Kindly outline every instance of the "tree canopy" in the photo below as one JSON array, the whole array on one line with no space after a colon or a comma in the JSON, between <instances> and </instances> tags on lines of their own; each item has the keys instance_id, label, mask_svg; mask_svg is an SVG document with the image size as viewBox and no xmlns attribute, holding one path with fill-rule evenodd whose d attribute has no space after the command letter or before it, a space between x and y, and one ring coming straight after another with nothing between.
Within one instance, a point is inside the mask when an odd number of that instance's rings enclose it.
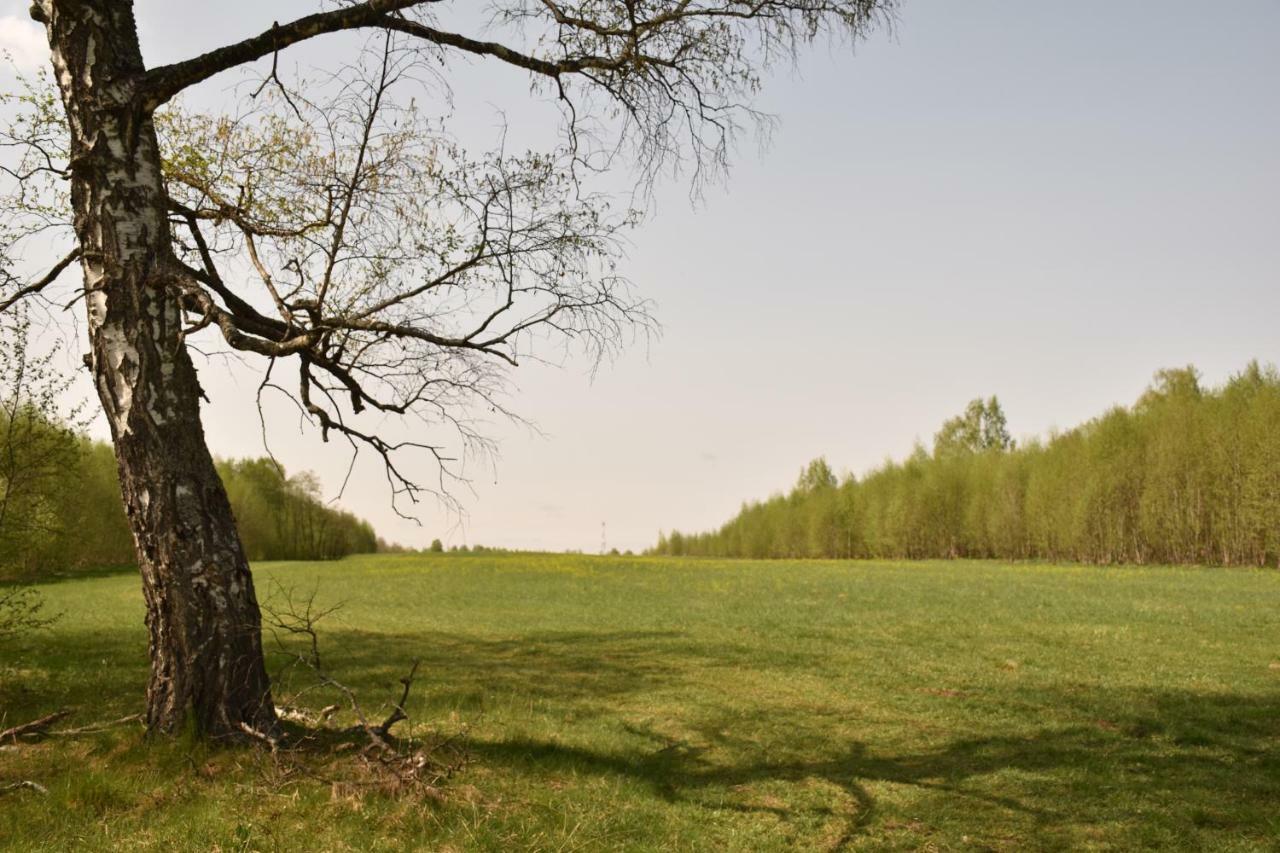
<instances>
[{"instance_id":1,"label":"tree canopy","mask_svg":"<svg viewBox=\"0 0 1280 853\"><path fill-rule=\"evenodd\" d=\"M975 399L970 402L963 413L945 422L934 438L934 453L941 456L957 453L978 453L991 450L1000 451L1012 449L1015 444L1008 431L1005 416L996 396L985 399Z\"/></svg>"},{"instance_id":2,"label":"tree canopy","mask_svg":"<svg viewBox=\"0 0 1280 853\"><path fill-rule=\"evenodd\" d=\"M792 492L749 504L716 532L661 535L655 551L667 554L775 558L819 557L1048 559L1106 563L1189 563L1263 566L1280 564L1280 431L1280 373L1254 362L1219 388L1204 389L1194 368L1162 370L1134 406L1112 410L1072 430L1013 446L996 399L976 400L940 430L932 455L920 447L902 462L890 462L860 477L847 476L836 488L813 489L807 472L827 469L825 460L815 460Z\"/></svg>"}]
</instances>

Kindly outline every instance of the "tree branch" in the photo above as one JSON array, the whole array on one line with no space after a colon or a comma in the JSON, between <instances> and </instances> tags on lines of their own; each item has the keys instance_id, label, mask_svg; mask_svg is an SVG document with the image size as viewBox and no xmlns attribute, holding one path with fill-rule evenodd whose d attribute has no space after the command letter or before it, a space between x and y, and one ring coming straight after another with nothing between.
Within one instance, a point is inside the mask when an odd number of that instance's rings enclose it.
<instances>
[{"instance_id":1,"label":"tree branch","mask_svg":"<svg viewBox=\"0 0 1280 853\"><path fill-rule=\"evenodd\" d=\"M36 281L21 288L11 296L0 303L0 314L4 312L17 302L26 297L42 290L54 281L75 261L80 257L81 253L80 247L76 247L59 261L50 271Z\"/></svg>"},{"instance_id":2,"label":"tree branch","mask_svg":"<svg viewBox=\"0 0 1280 853\"><path fill-rule=\"evenodd\" d=\"M275 53L292 45L324 34L383 25L388 14L440 0L367 0L360 3L303 17L283 25L277 25L255 36L184 61L151 69L139 81L137 93L145 110L153 110L187 88L222 72Z\"/></svg>"},{"instance_id":3,"label":"tree branch","mask_svg":"<svg viewBox=\"0 0 1280 853\"><path fill-rule=\"evenodd\" d=\"M71 709L63 709L38 719L0 731L0 742L9 741L16 741L20 738L27 737L38 737L46 735L50 726L72 714Z\"/></svg>"}]
</instances>

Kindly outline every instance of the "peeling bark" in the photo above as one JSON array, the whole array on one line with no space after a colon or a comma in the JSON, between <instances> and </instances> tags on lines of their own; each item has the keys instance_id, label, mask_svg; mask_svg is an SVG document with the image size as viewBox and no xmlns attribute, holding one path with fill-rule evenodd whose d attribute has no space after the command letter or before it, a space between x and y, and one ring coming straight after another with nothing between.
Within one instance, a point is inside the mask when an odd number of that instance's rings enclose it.
<instances>
[{"instance_id":1,"label":"peeling bark","mask_svg":"<svg viewBox=\"0 0 1280 853\"><path fill-rule=\"evenodd\" d=\"M45 24L71 137L72 199L84 275L93 376L113 437L123 497L142 574L150 642L151 673L147 693L147 724L153 732L171 732L189 724L208 737L243 737L244 726L270 732L277 724L261 649L260 616L250 573L227 497L206 445L198 408L202 393L182 336L182 317L175 280L181 272L173 255L157 139L150 116L135 104L128 87L144 70L131 3L120 0L36 0L31 15Z\"/></svg>"}]
</instances>

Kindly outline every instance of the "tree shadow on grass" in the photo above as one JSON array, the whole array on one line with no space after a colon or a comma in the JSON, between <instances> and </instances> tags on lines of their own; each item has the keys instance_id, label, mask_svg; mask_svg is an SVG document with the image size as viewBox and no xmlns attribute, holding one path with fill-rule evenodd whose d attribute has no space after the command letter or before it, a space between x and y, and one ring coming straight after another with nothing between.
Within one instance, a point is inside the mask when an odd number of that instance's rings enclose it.
<instances>
[{"instance_id":1,"label":"tree shadow on grass","mask_svg":"<svg viewBox=\"0 0 1280 853\"><path fill-rule=\"evenodd\" d=\"M123 575L136 575L140 572L137 564L116 564L118 565L60 569L44 569L0 575L0 586L34 584L45 586L76 581L113 577ZM141 588L141 581L139 580L139 591Z\"/></svg>"},{"instance_id":2,"label":"tree shadow on grass","mask_svg":"<svg viewBox=\"0 0 1280 853\"><path fill-rule=\"evenodd\" d=\"M950 740L921 736L927 747L902 749L870 744L903 743L903 730L887 735L884 722L863 726L848 708L780 703L727 686L701 688L697 679L714 667L752 665L750 648L697 641L679 632L545 632L500 639L434 632L395 635L335 629L322 635L330 671L359 694L373 717L398 695L398 682L414 658L422 662L408 711L427 725L451 715L478 724L462 740L475 763L535 781L571 775L637 783L659 800L707 809L708 819L734 810L824 829L824 846L838 847L890 829L908 815L949 838L998 826L1009 844L1034 835L1077 841L1092 828L1119 833L1120 844L1137 842L1120 823L1137 820L1192 848L1228 838L1254 840L1263 847L1280 832L1273 804L1280 801L1280 695L1067 685L1017 689L1019 704L1053 710L1040 725L1032 715L1011 722L965 704L965 696L940 698L939 712L917 711L922 732L957 731ZM104 718L140 708L146 673L145 640L137 630L101 633L59 631L28 654L48 676L22 689L0 683L0 704L36 712L67 704L99 709ZM508 715L526 704L537 721L516 734ZM324 703L336 698L308 694L307 702ZM291 688L281 681L278 699Z\"/></svg>"},{"instance_id":3,"label":"tree shadow on grass","mask_svg":"<svg viewBox=\"0 0 1280 853\"><path fill-rule=\"evenodd\" d=\"M71 616L64 615L52 628L33 632L10 641L0 648L0 717L13 721L43 715L60 708L77 708L76 723L121 716L141 709L147 674L147 644L145 630L90 631L71 628Z\"/></svg>"},{"instance_id":4,"label":"tree shadow on grass","mask_svg":"<svg viewBox=\"0 0 1280 853\"><path fill-rule=\"evenodd\" d=\"M420 661L420 687L415 687L413 701L418 715L428 718L443 711L483 713L489 702L513 698L574 707L583 717L606 711L611 700L650 689L672 678L671 647L680 645L681 635L674 632L551 632L496 639L432 632L417 634L378 634L356 631L330 631L322 636L327 671L365 696L396 688L413 661ZM264 643L270 663L287 665L301 650L296 639L285 638L283 644L268 636ZM308 676L304 671L298 675L305 682Z\"/></svg>"},{"instance_id":5,"label":"tree shadow on grass","mask_svg":"<svg viewBox=\"0 0 1280 853\"><path fill-rule=\"evenodd\" d=\"M811 817L840 819L842 824L832 849L850 843L884 817L871 791L884 784L908 787L924 798L915 815L979 838L987 824L1018 828L1013 843L1028 835L1054 837L1127 820L1133 813L1168 837L1188 838L1202 830L1224 832L1226 837L1252 839L1264 847L1274 843L1280 832L1273 804L1280 801L1280 697L1262 699L1225 694L1125 691L1098 697L1101 706L1142 706L1143 711L1115 722L1035 730L1029 733L958 738L936 748L879 755L860 742L830 738L816 749L810 722L778 713L759 723L792 734L801 745L785 758L774 758L713 722L702 727L708 748L672 744L646 751L612 751L555 741L515 738L468 744L484 763L525 770L622 778L643 782L661 799L753 812L771 811L785 820L807 810ZM725 804L725 793L810 785L816 781L833 787L852 805L791 806L744 795L740 802Z\"/></svg>"},{"instance_id":6,"label":"tree shadow on grass","mask_svg":"<svg viewBox=\"0 0 1280 853\"><path fill-rule=\"evenodd\" d=\"M878 806L875 791L900 786L954 832L966 826L981 832L987 818L1023 833L1069 835L1129 821L1131 812L1170 838L1219 831L1233 837L1267 839L1280 829L1271 805L1280 800L1280 695L1067 685L1020 689L1018 700L1052 711L1041 726L1033 716L989 735L1001 723L977 710L946 727L967 734L919 750L872 749L868 744L887 740L869 724L864 737L846 709L786 705L699 687L695 679L709 667L750 665L751 648L694 641L680 632L547 632L497 640L455 635L347 635L333 640L344 652L335 664L354 675L366 689L391 688L409 657L420 657L425 680L415 713L422 720L440 719L447 710L483 713L486 703L505 697L543 707L548 736L511 735L488 726L465 742L480 764L537 776L591 776L642 783L659 799L721 810L769 812L779 818L840 823L829 844L838 847L899 816ZM665 695L661 725L634 722L654 695ZM792 802L760 792L808 790Z\"/></svg>"}]
</instances>

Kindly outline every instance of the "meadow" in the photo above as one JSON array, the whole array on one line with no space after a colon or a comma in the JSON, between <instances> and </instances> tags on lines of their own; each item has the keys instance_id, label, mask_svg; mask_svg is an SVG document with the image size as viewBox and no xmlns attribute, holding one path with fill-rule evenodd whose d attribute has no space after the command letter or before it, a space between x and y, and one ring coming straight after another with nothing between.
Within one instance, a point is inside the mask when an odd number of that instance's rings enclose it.
<instances>
[{"instance_id":1,"label":"meadow","mask_svg":"<svg viewBox=\"0 0 1280 853\"><path fill-rule=\"evenodd\" d=\"M545 555L446 554L353 557L330 563L266 563L255 566L260 598L269 602L286 588L315 593L317 605L343 605L318 625L325 667L381 717L414 658L422 661L399 733L447 743L458 768L426 795L343 788L321 773L284 771L266 750L209 748L189 739L147 743L137 725L7 747L0 752L0 785L32 779L49 793L20 788L0 796L0 846L6 849L307 850L549 850L1098 849L1268 850L1280 847L1280 577L1274 570L937 562L740 561ZM41 585L50 608L64 614L56 626L0 647L0 729L62 707L76 709L65 728L113 720L141 710L147 663L140 583L134 573L107 573ZM322 688L294 700L315 710L336 700ZM301 689L306 673L294 670L277 685L278 697Z\"/></svg>"}]
</instances>

